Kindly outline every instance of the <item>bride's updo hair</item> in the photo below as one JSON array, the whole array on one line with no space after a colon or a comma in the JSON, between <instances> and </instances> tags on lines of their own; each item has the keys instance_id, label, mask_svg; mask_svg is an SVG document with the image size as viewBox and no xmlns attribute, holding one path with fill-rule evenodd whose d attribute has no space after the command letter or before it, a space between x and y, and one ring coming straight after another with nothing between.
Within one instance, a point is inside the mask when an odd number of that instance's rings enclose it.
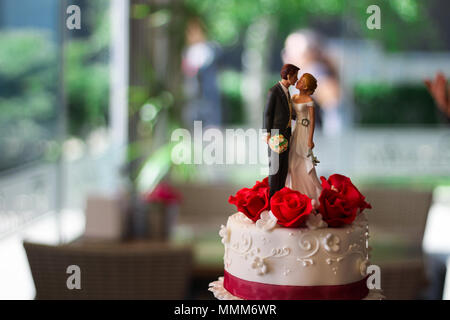
<instances>
[{"instance_id":1,"label":"bride's updo hair","mask_svg":"<svg viewBox=\"0 0 450 320\"><path fill-rule=\"evenodd\" d=\"M315 91L317 87L317 81L315 77L312 74L308 73L304 73L301 77L300 79L304 79L306 86L307 91L312 95Z\"/></svg>"}]
</instances>

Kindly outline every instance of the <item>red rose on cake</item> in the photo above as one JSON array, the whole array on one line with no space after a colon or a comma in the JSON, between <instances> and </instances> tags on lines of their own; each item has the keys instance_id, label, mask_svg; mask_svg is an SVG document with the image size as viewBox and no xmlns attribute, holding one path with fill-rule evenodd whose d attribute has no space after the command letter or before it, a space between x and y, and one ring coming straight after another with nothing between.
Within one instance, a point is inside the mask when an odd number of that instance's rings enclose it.
<instances>
[{"instance_id":1,"label":"red rose on cake","mask_svg":"<svg viewBox=\"0 0 450 320\"><path fill-rule=\"evenodd\" d=\"M335 174L330 176L327 181L324 177L321 177L322 185L322 191L319 198L320 205L318 210L322 215L324 221L331 227L339 227L348 224L352 224L358 213L367 208L371 209L371 205L365 201L365 198L353 184L348 177L339 174Z\"/></svg>"},{"instance_id":2,"label":"red rose on cake","mask_svg":"<svg viewBox=\"0 0 450 320\"><path fill-rule=\"evenodd\" d=\"M262 212L269 209L269 190L268 179L267 177L261 181L257 181L255 185L251 188L243 188L238 191L235 196L230 196L228 202L235 205L237 207L238 211L246 215L250 219L255 222L259 219Z\"/></svg>"},{"instance_id":3,"label":"red rose on cake","mask_svg":"<svg viewBox=\"0 0 450 320\"><path fill-rule=\"evenodd\" d=\"M269 190L268 176L261 181L257 181L255 185L253 186L252 190L255 191L260 191L264 189L265 190Z\"/></svg>"},{"instance_id":4,"label":"red rose on cake","mask_svg":"<svg viewBox=\"0 0 450 320\"><path fill-rule=\"evenodd\" d=\"M272 196L270 206L271 204L271 210L273 214L278 220L278 224L284 227L289 227L293 228L302 226L310 214L311 214L313 209L311 199L305 195L299 192L286 187L278 191Z\"/></svg>"}]
</instances>

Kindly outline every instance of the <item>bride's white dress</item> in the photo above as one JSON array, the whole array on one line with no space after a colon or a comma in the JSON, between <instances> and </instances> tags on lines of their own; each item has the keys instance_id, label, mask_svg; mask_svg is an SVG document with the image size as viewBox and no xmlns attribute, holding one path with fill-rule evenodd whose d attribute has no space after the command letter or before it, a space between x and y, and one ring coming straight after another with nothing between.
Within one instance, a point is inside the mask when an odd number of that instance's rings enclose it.
<instances>
[{"instance_id":1,"label":"bride's white dress","mask_svg":"<svg viewBox=\"0 0 450 320\"><path fill-rule=\"evenodd\" d=\"M295 128L292 134L290 142L288 174L286 182L286 186L303 194L305 194L310 198L317 201L322 190L321 185L315 170L312 157L308 157L308 153L309 149L308 145L309 133L311 129L311 121L308 108L314 107L314 103L312 102L296 104L292 100L292 105L296 113L297 118Z\"/></svg>"}]
</instances>

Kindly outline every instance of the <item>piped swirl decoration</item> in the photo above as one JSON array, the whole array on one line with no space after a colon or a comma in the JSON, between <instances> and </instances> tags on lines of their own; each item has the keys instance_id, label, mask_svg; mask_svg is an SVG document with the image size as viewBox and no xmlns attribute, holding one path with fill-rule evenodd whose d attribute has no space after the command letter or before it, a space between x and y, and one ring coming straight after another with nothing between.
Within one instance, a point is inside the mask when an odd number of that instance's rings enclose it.
<instances>
[{"instance_id":1,"label":"piped swirl decoration","mask_svg":"<svg viewBox=\"0 0 450 320\"><path fill-rule=\"evenodd\" d=\"M290 254L291 250L286 247L277 248L273 248L269 254L263 255L261 253L261 248L253 246L253 241L252 237L250 233L241 233L240 240L232 243L228 246L229 242L225 242L225 260L230 263L230 258L229 251L231 250L236 255L243 258L245 262L246 261L250 261L250 265L251 269L255 270L256 274L261 275L265 275L268 271L266 261L271 258L278 258L286 256ZM222 228L220 233L223 233L224 228Z\"/></svg>"},{"instance_id":2,"label":"piped swirl decoration","mask_svg":"<svg viewBox=\"0 0 450 320\"><path fill-rule=\"evenodd\" d=\"M298 242L299 247L307 253L308 254L297 257L297 261L301 262L303 266L313 265L315 261L311 258L319 251L320 247L320 242L318 238L317 237L307 233L302 235L301 235Z\"/></svg>"},{"instance_id":3,"label":"piped swirl decoration","mask_svg":"<svg viewBox=\"0 0 450 320\"><path fill-rule=\"evenodd\" d=\"M241 213L237 213L229 217L226 227L222 227L221 233L224 237L225 253L224 257L225 269L236 276L251 281L287 285L307 285L314 284L323 285L355 282L361 279L361 270L365 269L362 265L368 256L366 223L362 218L359 225L354 225L337 228L318 228L314 229L304 228L284 228L279 226L269 231L262 229Z\"/></svg>"}]
</instances>

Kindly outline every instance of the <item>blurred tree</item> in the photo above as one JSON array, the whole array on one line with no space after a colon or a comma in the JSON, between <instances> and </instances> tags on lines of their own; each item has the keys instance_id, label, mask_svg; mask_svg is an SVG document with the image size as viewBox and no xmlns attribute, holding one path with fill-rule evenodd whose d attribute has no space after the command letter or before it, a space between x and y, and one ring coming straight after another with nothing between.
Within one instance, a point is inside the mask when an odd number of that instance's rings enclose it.
<instances>
[{"instance_id":1,"label":"blurred tree","mask_svg":"<svg viewBox=\"0 0 450 320\"><path fill-rule=\"evenodd\" d=\"M41 142L50 139L55 133L56 111L55 113L57 75L56 50L49 33L31 30L14 30L0 32L0 93L0 148L1 152L0 161L0 170L4 170L26 162L32 161L44 154L45 147Z\"/></svg>"},{"instance_id":2,"label":"blurred tree","mask_svg":"<svg viewBox=\"0 0 450 320\"><path fill-rule=\"evenodd\" d=\"M359 1L349 1L344 12L344 20L347 26L346 31L348 36L377 40L383 45L386 50L392 52L414 50L440 50L444 48L441 33L438 27L438 22L433 19L430 14L431 4L437 1L399 0L395 1L369 0L363 0ZM370 4L375 4L379 6L381 11L381 16L382 32L375 32L366 28L366 9ZM443 3L445 2L441 0L436 0Z\"/></svg>"},{"instance_id":3,"label":"blurred tree","mask_svg":"<svg viewBox=\"0 0 450 320\"><path fill-rule=\"evenodd\" d=\"M358 123L365 125L390 125L394 124L399 125L430 125L439 123L439 116L437 111L433 106L433 101L424 86L404 85L393 87L387 84L377 83L372 83L368 84L358 84L355 88L354 93Z\"/></svg>"},{"instance_id":4,"label":"blurred tree","mask_svg":"<svg viewBox=\"0 0 450 320\"><path fill-rule=\"evenodd\" d=\"M203 17L208 25L211 38L215 39L223 45L231 45L237 43L243 32L255 21L261 18L269 18L275 25L277 38L283 39L293 30L304 27L310 27L320 21L336 20L340 26L335 31L340 32L342 36L356 36L380 40L388 50L403 50L423 46L424 42L439 48L439 32L436 27L436 22L431 19L428 13L433 1L403 0L390 1L378 0L317 0L313 2L306 0L280 0L276 1L266 0L186 0L187 4L192 11ZM366 20L369 15L365 12L368 6L376 4L380 7L382 16L382 32L374 32L366 27Z\"/></svg>"},{"instance_id":5,"label":"blurred tree","mask_svg":"<svg viewBox=\"0 0 450 320\"><path fill-rule=\"evenodd\" d=\"M330 37L375 40L380 43L386 51L394 52L412 50L439 50L445 47L442 41L442 30L438 26L438 22L431 18L431 10L439 4L446 4L443 0L422 1L416 0L398 0L394 1L374 0L317 0L312 2L308 0L185 0L189 10L204 19L210 37L226 47L242 46L242 83L248 86L251 82L251 90L242 90L243 103L227 106L234 109L241 105L247 110L244 112L245 122L252 126L260 125L259 109L263 103L263 94L278 78L278 71L281 66L280 51L284 40L293 31L307 27L323 33ZM371 5L378 5L381 10L381 31L368 30L365 22L369 16L366 9Z\"/></svg>"},{"instance_id":6,"label":"blurred tree","mask_svg":"<svg viewBox=\"0 0 450 320\"><path fill-rule=\"evenodd\" d=\"M170 132L179 127L183 97L182 91L181 54L184 44L184 32L189 13L185 12L182 2L178 1L132 0L130 10L130 73L128 135L129 139L128 156L128 173L133 191L148 192L157 185L162 178L174 169L171 160L171 152L173 145L170 141ZM188 177L192 171L177 168L178 176Z\"/></svg>"},{"instance_id":7,"label":"blurred tree","mask_svg":"<svg viewBox=\"0 0 450 320\"><path fill-rule=\"evenodd\" d=\"M101 0L99 1L77 1L86 15L83 15L83 28L79 31L69 33L70 38L66 41L65 56L65 74L67 101L68 105L69 135L84 136L94 128L107 125L109 94L109 43L110 39L108 1Z\"/></svg>"},{"instance_id":8,"label":"blurred tree","mask_svg":"<svg viewBox=\"0 0 450 320\"><path fill-rule=\"evenodd\" d=\"M48 149L47 142L55 140L57 123L58 71L59 61L57 55L58 49L55 43L55 30L36 29L12 29L0 32L0 150L2 150L0 158L0 170L38 159L44 155L48 159L54 159L55 148ZM108 12L109 0L90 1L73 1L82 7L83 17L83 29L68 33L70 37L65 44L65 80L68 108L69 135L83 136L96 127L106 125L108 111L109 67L108 63L109 45L109 17Z\"/></svg>"}]
</instances>

